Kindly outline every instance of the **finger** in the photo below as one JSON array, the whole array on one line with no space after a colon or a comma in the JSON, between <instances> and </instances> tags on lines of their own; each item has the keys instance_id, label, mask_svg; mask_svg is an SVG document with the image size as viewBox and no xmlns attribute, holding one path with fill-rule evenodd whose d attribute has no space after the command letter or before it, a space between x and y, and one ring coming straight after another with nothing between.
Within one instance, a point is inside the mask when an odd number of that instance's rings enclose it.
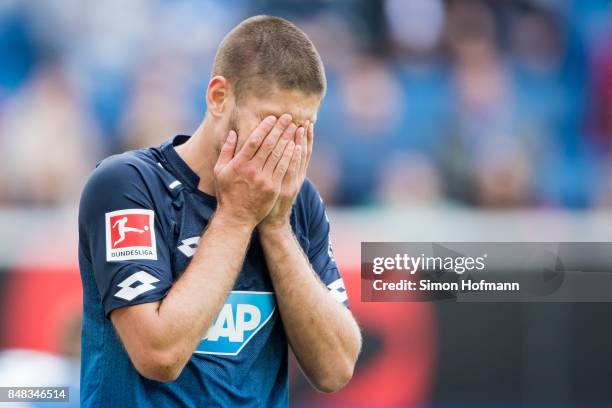
<instances>
[{"instance_id":1,"label":"finger","mask_svg":"<svg viewBox=\"0 0 612 408\"><path fill-rule=\"evenodd\" d=\"M295 138L294 140L296 144L296 146L298 145L302 145L302 142L305 137L304 134L304 127L300 126L295 132Z\"/></svg>"},{"instance_id":2,"label":"finger","mask_svg":"<svg viewBox=\"0 0 612 408\"><path fill-rule=\"evenodd\" d=\"M300 144L296 144L288 169L283 179L283 183L289 183L293 182L297 178L298 178L300 174L299 172L301 167L302 153L302 147Z\"/></svg>"},{"instance_id":3,"label":"finger","mask_svg":"<svg viewBox=\"0 0 612 408\"><path fill-rule=\"evenodd\" d=\"M292 139L295 132L295 126L292 122L285 131L269 156L266 161L263 170L266 173L272 175L279 161L282 157L284 151L289 141Z\"/></svg>"},{"instance_id":4,"label":"finger","mask_svg":"<svg viewBox=\"0 0 612 408\"><path fill-rule=\"evenodd\" d=\"M296 144L296 151L297 153L297 148L299 145L300 149L300 160L302 155L304 140L305 140L304 129L305 128L301 127L296 130L295 138L294 140ZM302 170L301 169L301 164L299 169L298 167L298 171Z\"/></svg>"},{"instance_id":5,"label":"finger","mask_svg":"<svg viewBox=\"0 0 612 408\"><path fill-rule=\"evenodd\" d=\"M277 122L277 118L273 116L268 116L257 126L249 136L240 150L236 155L237 159L244 161L250 160L255 154L265 138L270 132Z\"/></svg>"},{"instance_id":6,"label":"finger","mask_svg":"<svg viewBox=\"0 0 612 408\"><path fill-rule=\"evenodd\" d=\"M314 123L310 122L307 128L307 133L306 137L307 141L306 164L306 166L309 162L311 158L313 150L314 138Z\"/></svg>"},{"instance_id":7,"label":"finger","mask_svg":"<svg viewBox=\"0 0 612 408\"><path fill-rule=\"evenodd\" d=\"M234 155L235 150L237 142L237 135L234 130L230 130L230 131L221 149L217 162L217 166L224 167L230 162Z\"/></svg>"},{"instance_id":8,"label":"finger","mask_svg":"<svg viewBox=\"0 0 612 408\"><path fill-rule=\"evenodd\" d=\"M288 169L293 153L295 145L294 141L289 141L283 153L282 157L278 163L275 169L273 174L273 178L274 182L279 182L283 180L284 176Z\"/></svg>"},{"instance_id":9,"label":"finger","mask_svg":"<svg viewBox=\"0 0 612 408\"><path fill-rule=\"evenodd\" d=\"M302 128L302 131L300 136L301 156L300 162L299 173L300 175L305 176L306 169L307 165L307 141L306 128L307 130L308 122L305 127Z\"/></svg>"},{"instance_id":10,"label":"finger","mask_svg":"<svg viewBox=\"0 0 612 408\"><path fill-rule=\"evenodd\" d=\"M287 114L283 114L261 144L252 160L261 168L263 168L266 161L276 145L279 139L284 132L292 123L291 115Z\"/></svg>"}]
</instances>

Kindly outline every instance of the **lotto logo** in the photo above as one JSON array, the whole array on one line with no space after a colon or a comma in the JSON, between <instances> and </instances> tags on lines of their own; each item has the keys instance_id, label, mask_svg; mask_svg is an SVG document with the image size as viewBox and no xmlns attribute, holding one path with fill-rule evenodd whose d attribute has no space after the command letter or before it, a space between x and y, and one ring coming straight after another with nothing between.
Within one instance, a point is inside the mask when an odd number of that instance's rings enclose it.
<instances>
[{"instance_id":1,"label":"lotto logo","mask_svg":"<svg viewBox=\"0 0 612 408\"><path fill-rule=\"evenodd\" d=\"M270 292L232 291L229 295L219 314L194 353L236 356L270 320L274 313L276 306L274 295Z\"/></svg>"},{"instance_id":2,"label":"lotto logo","mask_svg":"<svg viewBox=\"0 0 612 408\"><path fill-rule=\"evenodd\" d=\"M106 242L107 262L123 261L134 259L157 259L154 229L154 213L152 210L140 209L127 209L106 213L105 217L106 229Z\"/></svg>"},{"instance_id":3,"label":"lotto logo","mask_svg":"<svg viewBox=\"0 0 612 408\"><path fill-rule=\"evenodd\" d=\"M113 295L128 301L132 300L141 294L156 288L153 283L159 282L159 279L144 271L139 271L130 276L117 285L121 289Z\"/></svg>"}]
</instances>

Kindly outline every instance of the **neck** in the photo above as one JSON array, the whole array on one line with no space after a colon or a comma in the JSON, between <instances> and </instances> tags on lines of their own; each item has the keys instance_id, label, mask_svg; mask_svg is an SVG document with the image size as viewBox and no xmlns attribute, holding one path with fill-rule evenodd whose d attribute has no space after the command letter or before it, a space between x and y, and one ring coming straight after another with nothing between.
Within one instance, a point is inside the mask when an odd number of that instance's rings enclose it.
<instances>
[{"instance_id":1,"label":"neck","mask_svg":"<svg viewBox=\"0 0 612 408\"><path fill-rule=\"evenodd\" d=\"M219 153L217 131L207 115L189 140L175 148L177 153L186 163L200 178L198 189L215 197L214 169Z\"/></svg>"}]
</instances>

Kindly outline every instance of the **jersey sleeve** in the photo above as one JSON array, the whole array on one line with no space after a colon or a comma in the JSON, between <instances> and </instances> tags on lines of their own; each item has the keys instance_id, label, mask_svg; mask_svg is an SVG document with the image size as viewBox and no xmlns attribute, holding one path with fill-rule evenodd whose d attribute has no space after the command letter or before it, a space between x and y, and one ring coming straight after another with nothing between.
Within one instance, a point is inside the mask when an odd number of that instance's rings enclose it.
<instances>
[{"instance_id":1,"label":"jersey sleeve","mask_svg":"<svg viewBox=\"0 0 612 408\"><path fill-rule=\"evenodd\" d=\"M80 244L84 246L107 317L115 308L157 301L164 297L172 284L169 247L159 217L154 208L152 197L143 177L135 164L113 158L103 161L88 179L82 194L79 212L79 224Z\"/></svg>"},{"instance_id":2,"label":"jersey sleeve","mask_svg":"<svg viewBox=\"0 0 612 408\"><path fill-rule=\"evenodd\" d=\"M341 276L334 257L332 245L330 237L330 225L322 198L310 180L305 180L306 185L309 219L309 247L307 255L313 268L335 299L341 303L348 307L348 297L343 280Z\"/></svg>"}]
</instances>

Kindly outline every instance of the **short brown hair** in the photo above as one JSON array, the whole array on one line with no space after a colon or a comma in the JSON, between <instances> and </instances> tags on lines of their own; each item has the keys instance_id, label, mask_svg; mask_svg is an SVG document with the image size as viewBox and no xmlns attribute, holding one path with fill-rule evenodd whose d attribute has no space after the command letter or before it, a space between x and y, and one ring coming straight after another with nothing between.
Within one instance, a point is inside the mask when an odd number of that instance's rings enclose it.
<instances>
[{"instance_id":1,"label":"short brown hair","mask_svg":"<svg viewBox=\"0 0 612 408\"><path fill-rule=\"evenodd\" d=\"M232 86L237 100L247 91L253 91L260 94L268 90L261 86L267 82L286 90L296 89L311 94L325 95L326 80L322 61L314 45L305 33L294 24L279 17L260 15L244 20L224 37L217 50L212 69L212 76L220 75L226 77Z\"/></svg>"}]
</instances>

